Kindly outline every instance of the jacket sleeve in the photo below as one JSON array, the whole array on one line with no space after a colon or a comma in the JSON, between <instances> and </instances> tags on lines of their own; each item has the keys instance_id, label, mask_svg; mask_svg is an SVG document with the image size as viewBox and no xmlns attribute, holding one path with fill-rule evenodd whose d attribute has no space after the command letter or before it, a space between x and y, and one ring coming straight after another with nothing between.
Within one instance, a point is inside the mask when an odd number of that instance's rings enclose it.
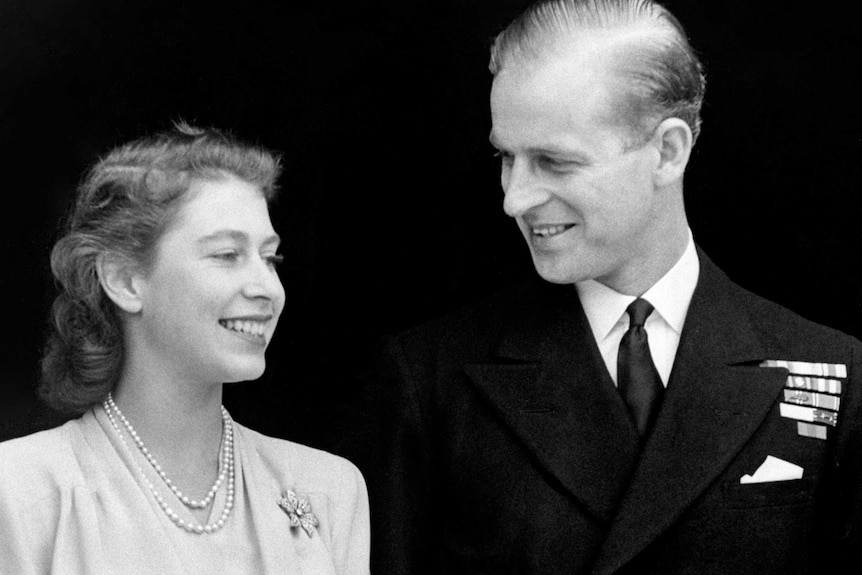
<instances>
[{"instance_id":1,"label":"jacket sleeve","mask_svg":"<svg viewBox=\"0 0 862 575\"><path fill-rule=\"evenodd\" d=\"M333 551L333 559L338 573L344 575L368 575L370 566L370 540L369 509L366 485L363 476L356 466L348 462L344 462L342 467L333 470L337 477L342 478L337 507L338 513L333 522L335 532L332 536L334 546Z\"/></svg>"},{"instance_id":2,"label":"jacket sleeve","mask_svg":"<svg viewBox=\"0 0 862 575\"><path fill-rule=\"evenodd\" d=\"M434 458L432 419L424 398L431 382L417 375L417 365L409 360L400 341L391 337L382 343L374 366L362 375L363 397L357 413L357 423L349 441L348 457L360 467L368 486L372 532L371 557L372 573L379 575L407 574L416 575L436 572L435 550L439 550L440 531L433 512L446 504L435 497Z\"/></svg>"},{"instance_id":3,"label":"jacket sleeve","mask_svg":"<svg viewBox=\"0 0 862 575\"><path fill-rule=\"evenodd\" d=\"M846 390L844 394L839 424L839 436L833 461L834 469L837 476L837 488L830 494L833 499L830 507L827 533L835 547L835 551L822 555L826 564L834 559L835 564L830 571L836 573L858 573L862 560L862 343L854 339L851 351L852 360L849 367Z\"/></svg>"}]
</instances>

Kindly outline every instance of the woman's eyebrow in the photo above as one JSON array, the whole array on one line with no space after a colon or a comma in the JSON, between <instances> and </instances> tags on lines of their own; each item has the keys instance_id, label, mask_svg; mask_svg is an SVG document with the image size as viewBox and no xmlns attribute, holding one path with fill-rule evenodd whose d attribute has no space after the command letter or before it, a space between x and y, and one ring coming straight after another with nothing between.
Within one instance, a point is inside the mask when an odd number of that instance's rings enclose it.
<instances>
[{"instance_id":1,"label":"woman's eyebrow","mask_svg":"<svg viewBox=\"0 0 862 575\"><path fill-rule=\"evenodd\" d=\"M199 238L198 243L204 243L226 239L228 239L239 242L249 242L249 237L247 233L238 230L228 229L221 229ZM274 234L268 236L262 241L262 245L280 244L281 240L280 236L274 233Z\"/></svg>"}]
</instances>

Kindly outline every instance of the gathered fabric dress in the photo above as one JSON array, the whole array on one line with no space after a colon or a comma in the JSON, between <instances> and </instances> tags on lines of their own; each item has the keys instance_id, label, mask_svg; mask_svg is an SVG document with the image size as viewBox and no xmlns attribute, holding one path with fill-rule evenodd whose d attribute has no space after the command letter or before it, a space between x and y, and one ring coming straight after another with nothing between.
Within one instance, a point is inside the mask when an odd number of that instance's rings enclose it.
<instances>
[{"instance_id":1,"label":"gathered fabric dress","mask_svg":"<svg viewBox=\"0 0 862 575\"><path fill-rule=\"evenodd\" d=\"M363 575L369 572L369 512L365 481L356 467L342 457L287 441L268 437L234 423L235 499L233 510L222 529L212 534L193 534L177 527L159 506L141 474L141 469L166 500L174 497L133 444L122 444L101 405L57 428L0 443L0 575L161 574L268 574ZM301 527L292 527L287 511L278 504L287 489L308 502L320 525L310 535ZM210 522L218 518L225 506L226 486L221 487L211 505ZM187 511L177 499L171 507L181 515Z\"/></svg>"}]
</instances>

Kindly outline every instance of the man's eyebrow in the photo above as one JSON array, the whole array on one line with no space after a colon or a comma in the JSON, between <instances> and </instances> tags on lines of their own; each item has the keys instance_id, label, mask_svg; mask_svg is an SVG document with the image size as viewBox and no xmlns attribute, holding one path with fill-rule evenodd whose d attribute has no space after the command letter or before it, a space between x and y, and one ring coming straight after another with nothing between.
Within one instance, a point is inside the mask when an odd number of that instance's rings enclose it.
<instances>
[{"instance_id":1,"label":"man's eyebrow","mask_svg":"<svg viewBox=\"0 0 862 575\"><path fill-rule=\"evenodd\" d=\"M585 155L579 151L574 149L558 146L551 145L547 146L543 146L532 148L530 149L531 153L570 158L570 157L585 158Z\"/></svg>"},{"instance_id":2,"label":"man's eyebrow","mask_svg":"<svg viewBox=\"0 0 862 575\"><path fill-rule=\"evenodd\" d=\"M564 147L552 145L544 145L542 146L536 146L527 148L526 150L529 154L536 155L546 155L568 157L585 158L585 156L582 152ZM499 150L506 149L498 142L493 133L489 134L489 141L492 146Z\"/></svg>"}]
</instances>

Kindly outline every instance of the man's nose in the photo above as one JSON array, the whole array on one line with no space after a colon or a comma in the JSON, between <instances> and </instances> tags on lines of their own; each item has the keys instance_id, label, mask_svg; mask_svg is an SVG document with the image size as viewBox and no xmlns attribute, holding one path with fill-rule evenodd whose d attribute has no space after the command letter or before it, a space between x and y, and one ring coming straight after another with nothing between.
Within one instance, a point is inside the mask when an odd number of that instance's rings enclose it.
<instances>
[{"instance_id":1,"label":"man's nose","mask_svg":"<svg viewBox=\"0 0 862 575\"><path fill-rule=\"evenodd\" d=\"M551 195L546 186L532 168L527 158L518 157L516 156L508 166L504 166L501 175L501 182L504 193L503 207L506 214L512 217L519 217L531 209L548 201Z\"/></svg>"}]
</instances>

